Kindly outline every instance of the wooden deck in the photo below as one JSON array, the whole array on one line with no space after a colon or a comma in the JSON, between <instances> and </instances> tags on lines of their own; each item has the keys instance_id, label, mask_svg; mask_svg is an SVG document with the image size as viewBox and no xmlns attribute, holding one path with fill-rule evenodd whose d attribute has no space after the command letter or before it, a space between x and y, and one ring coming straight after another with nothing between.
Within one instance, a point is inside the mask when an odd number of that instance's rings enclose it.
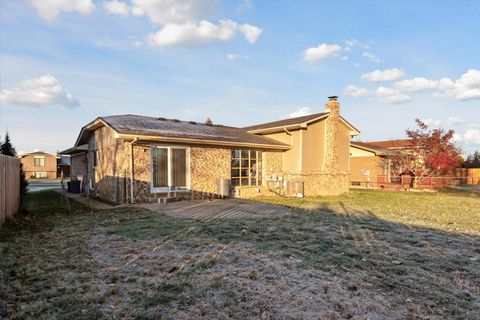
<instances>
[{"instance_id":1,"label":"wooden deck","mask_svg":"<svg viewBox=\"0 0 480 320\"><path fill-rule=\"evenodd\" d=\"M207 220L214 219L249 218L275 217L292 214L291 210L283 206L245 200L232 199L216 200L206 200L184 201L173 202L165 204L139 204L138 206L149 209L154 211L161 212L173 217L185 219Z\"/></svg>"}]
</instances>

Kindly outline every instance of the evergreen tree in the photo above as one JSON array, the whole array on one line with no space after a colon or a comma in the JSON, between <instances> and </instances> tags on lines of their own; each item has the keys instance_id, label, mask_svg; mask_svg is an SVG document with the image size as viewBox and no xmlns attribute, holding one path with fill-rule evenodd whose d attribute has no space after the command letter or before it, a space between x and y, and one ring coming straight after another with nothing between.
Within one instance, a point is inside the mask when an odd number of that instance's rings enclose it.
<instances>
[{"instance_id":1,"label":"evergreen tree","mask_svg":"<svg viewBox=\"0 0 480 320\"><path fill-rule=\"evenodd\" d=\"M0 150L0 154L3 154L9 156L16 157L16 151L11 142L8 132L7 132L5 136L5 139L3 143L1 143Z\"/></svg>"},{"instance_id":2,"label":"evergreen tree","mask_svg":"<svg viewBox=\"0 0 480 320\"><path fill-rule=\"evenodd\" d=\"M5 141L3 142L0 141L0 154L7 155L7 156L16 157L17 155L16 151L11 142L9 134L8 135L8 131L5 136ZM23 200L27 191L28 191L28 182L25 177L25 173L23 169L23 165L24 164L20 163L20 192L21 202L23 206Z\"/></svg>"}]
</instances>

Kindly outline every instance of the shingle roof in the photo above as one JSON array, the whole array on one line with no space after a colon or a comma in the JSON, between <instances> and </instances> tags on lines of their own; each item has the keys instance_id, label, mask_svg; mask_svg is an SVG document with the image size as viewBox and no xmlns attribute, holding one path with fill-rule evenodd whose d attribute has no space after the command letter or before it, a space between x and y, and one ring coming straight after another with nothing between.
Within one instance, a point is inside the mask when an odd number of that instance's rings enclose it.
<instances>
[{"instance_id":1,"label":"shingle roof","mask_svg":"<svg viewBox=\"0 0 480 320\"><path fill-rule=\"evenodd\" d=\"M396 140L376 141L367 143L371 145L377 147L388 149L410 148L413 147L412 142L410 139L396 139Z\"/></svg>"},{"instance_id":2,"label":"shingle roof","mask_svg":"<svg viewBox=\"0 0 480 320\"><path fill-rule=\"evenodd\" d=\"M56 155L50 154L43 151L33 151L35 152L26 153L19 155L19 157L23 157L33 155L45 156L49 156L56 157Z\"/></svg>"},{"instance_id":3,"label":"shingle roof","mask_svg":"<svg viewBox=\"0 0 480 320\"><path fill-rule=\"evenodd\" d=\"M384 148L379 147L371 144L371 143L362 142L358 141L351 141L350 145L354 147L357 147L361 149L365 149L374 151L377 155L382 154L387 154L385 155L394 154L394 151Z\"/></svg>"},{"instance_id":4,"label":"shingle roof","mask_svg":"<svg viewBox=\"0 0 480 320\"><path fill-rule=\"evenodd\" d=\"M250 131L269 128L280 127L298 124L305 122L307 122L316 118L324 116L328 114L328 112L321 112L323 113L318 113L305 116L298 117L281 120L266 123L262 124L245 127L243 129Z\"/></svg>"},{"instance_id":5,"label":"shingle roof","mask_svg":"<svg viewBox=\"0 0 480 320\"><path fill-rule=\"evenodd\" d=\"M127 114L123 115L105 116L100 118L117 132L121 134L151 136L181 138L200 140L207 142L210 141L218 141L223 142L275 146L282 148L289 147L288 145L266 137L250 134L245 129L218 125L210 125L188 121L183 121L172 119L159 118Z\"/></svg>"}]
</instances>

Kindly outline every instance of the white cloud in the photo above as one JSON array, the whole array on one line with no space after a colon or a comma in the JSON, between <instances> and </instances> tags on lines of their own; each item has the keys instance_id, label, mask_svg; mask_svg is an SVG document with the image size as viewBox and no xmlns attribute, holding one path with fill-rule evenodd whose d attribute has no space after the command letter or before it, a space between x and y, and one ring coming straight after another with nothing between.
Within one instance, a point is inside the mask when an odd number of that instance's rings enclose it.
<instances>
[{"instance_id":1,"label":"white cloud","mask_svg":"<svg viewBox=\"0 0 480 320\"><path fill-rule=\"evenodd\" d=\"M370 82L386 82L399 80L403 78L404 76L404 71L401 70L397 68L396 68L391 69L379 70L378 69L372 72L362 75L362 79L367 81Z\"/></svg>"},{"instance_id":2,"label":"white cloud","mask_svg":"<svg viewBox=\"0 0 480 320\"><path fill-rule=\"evenodd\" d=\"M480 99L480 70L470 69L465 73L458 79L454 81L449 80L451 79L445 78L440 80L440 89L444 89L444 95L454 98L456 100L463 101L467 100Z\"/></svg>"},{"instance_id":3,"label":"white cloud","mask_svg":"<svg viewBox=\"0 0 480 320\"><path fill-rule=\"evenodd\" d=\"M29 2L37 11L40 17L50 22L53 22L57 19L61 12L77 12L84 15L90 14L95 8L95 6L91 0L78 0L74 1L70 0L29 0Z\"/></svg>"},{"instance_id":4,"label":"white cloud","mask_svg":"<svg viewBox=\"0 0 480 320\"><path fill-rule=\"evenodd\" d=\"M357 42L358 44L358 41L354 39L349 39L351 40L346 40L345 43L347 46L351 47L355 45Z\"/></svg>"},{"instance_id":5,"label":"white cloud","mask_svg":"<svg viewBox=\"0 0 480 320\"><path fill-rule=\"evenodd\" d=\"M248 42L252 44L255 43L263 31L262 29L256 26L248 24L244 24L239 26L239 31L244 34L245 37Z\"/></svg>"},{"instance_id":6,"label":"white cloud","mask_svg":"<svg viewBox=\"0 0 480 320\"><path fill-rule=\"evenodd\" d=\"M70 107L78 106L78 101L69 93L66 91L56 78L50 75L44 75L44 76L23 81L21 85L15 88L2 90L0 94L0 103L8 105L20 105L29 107L38 108L54 105L60 105Z\"/></svg>"},{"instance_id":7,"label":"white cloud","mask_svg":"<svg viewBox=\"0 0 480 320\"><path fill-rule=\"evenodd\" d=\"M287 118L292 118L304 116L309 115L313 113L309 107L299 107L298 109L292 112L287 115Z\"/></svg>"},{"instance_id":8,"label":"white cloud","mask_svg":"<svg viewBox=\"0 0 480 320\"><path fill-rule=\"evenodd\" d=\"M342 55L341 60L346 61L350 60L349 59L349 57L347 56L343 56Z\"/></svg>"},{"instance_id":9,"label":"white cloud","mask_svg":"<svg viewBox=\"0 0 480 320\"><path fill-rule=\"evenodd\" d=\"M364 88L357 87L353 85L349 85L345 88L344 93L347 95L354 97L363 97L368 96L370 95L370 91L368 89Z\"/></svg>"},{"instance_id":10,"label":"white cloud","mask_svg":"<svg viewBox=\"0 0 480 320\"><path fill-rule=\"evenodd\" d=\"M394 84L395 88L405 92L413 92L429 90L436 90L433 96L446 97L450 97L459 101L476 99L480 99L480 70L470 69L455 81L448 78L443 78L439 80L432 80L421 77L399 81Z\"/></svg>"},{"instance_id":11,"label":"white cloud","mask_svg":"<svg viewBox=\"0 0 480 320\"><path fill-rule=\"evenodd\" d=\"M381 61L381 59L377 56L369 52L363 52L362 57L364 57L371 61L372 62L376 63L380 63Z\"/></svg>"},{"instance_id":12,"label":"white cloud","mask_svg":"<svg viewBox=\"0 0 480 320\"><path fill-rule=\"evenodd\" d=\"M394 86L397 89L402 90L400 91L412 92L428 90L437 88L439 84L438 81L429 80L425 78L421 77L416 77L416 78L404 80L395 83Z\"/></svg>"},{"instance_id":13,"label":"white cloud","mask_svg":"<svg viewBox=\"0 0 480 320\"><path fill-rule=\"evenodd\" d=\"M462 133L456 132L454 135L454 140L458 143L462 145L471 149L475 148L476 149L480 147L480 129L476 128L468 128Z\"/></svg>"},{"instance_id":14,"label":"white cloud","mask_svg":"<svg viewBox=\"0 0 480 320\"><path fill-rule=\"evenodd\" d=\"M422 119L423 122L428 125L431 126L438 128L449 128L457 126L466 122L462 119L458 117L451 116L444 120L428 118L429 119Z\"/></svg>"},{"instance_id":15,"label":"white cloud","mask_svg":"<svg viewBox=\"0 0 480 320\"><path fill-rule=\"evenodd\" d=\"M234 38L237 30L247 29L249 30L245 36L248 42L255 41L259 34L252 36L251 25L239 25L235 22L230 20L221 20L218 25L217 25L205 20L203 20L198 23L172 24L168 24L158 31L149 35L149 41L151 45L163 47L170 46L184 46L188 47L192 46L196 46L216 41L228 41Z\"/></svg>"},{"instance_id":16,"label":"white cloud","mask_svg":"<svg viewBox=\"0 0 480 320\"><path fill-rule=\"evenodd\" d=\"M252 44L256 43L263 31L260 27L249 24L240 24L231 20L220 20L216 23L206 20L211 16L215 15L216 13L219 0L130 0L131 7L125 1L117 0L108 0L108 2L104 2L104 6L107 11L111 13L125 15L130 13L137 16L145 15L149 18L151 22L161 26L160 29L149 34L148 41L151 45L163 47L172 46L180 46L191 47L213 42L218 41L228 41L234 38L237 33L241 33L245 37L246 41Z\"/></svg>"},{"instance_id":17,"label":"white cloud","mask_svg":"<svg viewBox=\"0 0 480 320\"><path fill-rule=\"evenodd\" d=\"M249 59L249 56L245 55L230 53L227 54L227 59L230 60L235 60L242 59L246 60Z\"/></svg>"},{"instance_id":18,"label":"white cloud","mask_svg":"<svg viewBox=\"0 0 480 320\"><path fill-rule=\"evenodd\" d=\"M194 22L202 20L215 13L216 8L219 1L217 0L132 0L133 6L132 12L136 15L140 15L144 14L148 16L151 21L158 24L182 24Z\"/></svg>"},{"instance_id":19,"label":"white cloud","mask_svg":"<svg viewBox=\"0 0 480 320\"><path fill-rule=\"evenodd\" d=\"M408 96L403 94L398 90L393 88L387 88L381 86L381 87L377 88L375 92L376 95L378 99L381 103L390 104L399 104L407 102L411 100L412 99Z\"/></svg>"},{"instance_id":20,"label":"white cloud","mask_svg":"<svg viewBox=\"0 0 480 320\"><path fill-rule=\"evenodd\" d=\"M323 43L315 47L314 47L307 49L303 52L303 59L306 61L312 62L319 61L323 60L335 55L339 51L341 50L341 46L340 46L336 44L329 44Z\"/></svg>"},{"instance_id":21,"label":"white cloud","mask_svg":"<svg viewBox=\"0 0 480 320\"><path fill-rule=\"evenodd\" d=\"M370 48L370 45L367 43L365 43L356 39L348 39L350 40L346 40L345 43L348 47L358 47L362 48L366 50Z\"/></svg>"},{"instance_id":22,"label":"white cloud","mask_svg":"<svg viewBox=\"0 0 480 320\"><path fill-rule=\"evenodd\" d=\"M130 10L128 5L124 2L116 0L112 0L110 1L104 1L103 5L106 11L113 14L124 15L128 15Z\"/></svg>"}]
</instances>

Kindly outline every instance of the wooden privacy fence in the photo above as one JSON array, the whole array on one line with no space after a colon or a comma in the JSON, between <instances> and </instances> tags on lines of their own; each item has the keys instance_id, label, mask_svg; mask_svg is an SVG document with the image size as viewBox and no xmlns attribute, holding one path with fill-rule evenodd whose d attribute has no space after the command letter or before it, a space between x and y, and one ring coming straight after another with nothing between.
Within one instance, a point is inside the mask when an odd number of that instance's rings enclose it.
<instances>
[{"instance_id":1,"label":"wooden privacy fence","mask_svg":"<svg viewBox=\"0 0 480 320\"><path fill-rule=\"evenodd\" d=\"M456 169L455 169L454 173L456 177L461 178L461 183L464 184L472 185L476 185L480 184L480 168L458 168Z\"/></svg>"},{"instance_id":2,"label":"wooden privacy fence","mask_svg":"<svg viewBox=\"0 0 480 320\"><path fill-rule=\"evenodd\" d=\"M21 203L20 194L20 162L18 159L0 154L0 226L4 221L6 219L19 211Z\"/></svg>"}]
</instances>

